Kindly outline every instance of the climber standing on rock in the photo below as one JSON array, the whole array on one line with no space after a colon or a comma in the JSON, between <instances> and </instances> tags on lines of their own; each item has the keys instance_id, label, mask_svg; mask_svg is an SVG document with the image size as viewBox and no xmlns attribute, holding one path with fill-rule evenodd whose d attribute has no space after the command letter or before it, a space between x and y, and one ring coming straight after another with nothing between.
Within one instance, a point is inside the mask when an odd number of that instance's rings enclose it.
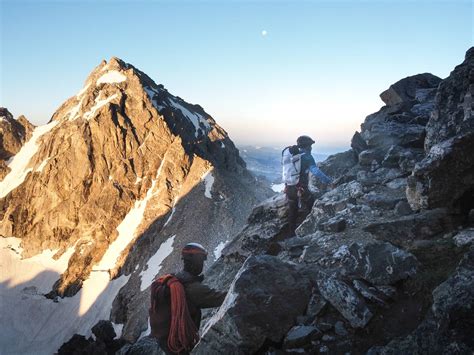
<instances>
[{"instance_id":1,"label":"climber standing on rock","mask_svg":"<svg viewBox=\"0 0 474 355\"><path fill-rule=\"evenodd\" d=\"M219 307L226 296L226 292L218 292L201 283L204 278L201 274L204 266L204 262L207 258L207 251L203 246L197 243L188 243L182 250L183 270L175 275L168 274L156 279L151 286L151 306L149 311L151 331L151 336L157 339L161 349L167 354L188 354L199 340L199 329L201 321L201 309Z\"/></svg>"},{"instance_id":2,"label":"climber standing on rock","mask_svg":"<svg viewBox=\"0 0 474 355\"><path fill-rule=\"evenodd\" d=\"M282 155L283 180L285 184L285 192L288 204L288 212L289 230L290 236L294 236L295 232L299 207L305 215L311 210L314 199L308 187L309 179L308 173L310 172L320 180L323 184L329 184L333 181L327 176L316 166L316 162L311 154L312 145L316 142L308 136L304 135L297 138L297 145L287 147L283 150Z\"/></svg>"}]
</instances>

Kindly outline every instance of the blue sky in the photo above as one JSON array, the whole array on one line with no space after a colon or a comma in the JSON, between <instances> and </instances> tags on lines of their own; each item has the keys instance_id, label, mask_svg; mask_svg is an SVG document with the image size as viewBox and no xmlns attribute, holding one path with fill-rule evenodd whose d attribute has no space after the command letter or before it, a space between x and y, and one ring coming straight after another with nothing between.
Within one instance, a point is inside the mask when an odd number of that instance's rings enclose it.
<instances>
[{"instance_id":1,"label":"blue sky","mask_svg":"<svg viewBox=\"0 0 474 355\"><path fill-rule=\"evenodd\" d=\"M463 61L465 51L473 44L473 3L468 1L231 1L43 1L1 0L1 22L0 105L7 107L16 116L24 113L34 124L45 124L64 100L80 90L89 72L104 59L117 56L139 68L174 94L204 107L238 144L278 145L291 143L299 134L308 134L317 138L316 150L329 151L348 146L352 135L367 115L379 109L383 104L378 95L391 84L404 77L423 72L429 72L444 78L455 66Z\"/></svg>"}]
</instances>

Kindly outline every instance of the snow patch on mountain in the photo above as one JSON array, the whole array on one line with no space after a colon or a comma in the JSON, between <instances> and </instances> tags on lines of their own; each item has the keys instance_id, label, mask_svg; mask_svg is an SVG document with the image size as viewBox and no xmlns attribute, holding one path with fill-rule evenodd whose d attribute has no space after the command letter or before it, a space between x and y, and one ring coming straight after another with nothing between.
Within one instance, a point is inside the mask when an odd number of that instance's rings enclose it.
<instances>
[{"instance_id":1,"label":"snow patch on mountain","mask_svg":"<svg viewBox=\"0 0 474 355\"><path fill-rule=\"evenodd\" d=\"M86 85L77 93L76 98L78 98L82 96L87 90L90 86L91 84L89 83Z\"/></svg>"},{"instance_id":2,"label":"snow patch on mountain","mask_svg":"<svg viewBox=\"0 0 474 355\"><path fill-rule=\"evenodd\" d=\"M46 158L36 169L35 172L42 172L42 171L47 164L50 159L50 157Z\"/></svg>"},{"instance_id":3,"label":"snow patch on mountain","mask_svg":"<svg viewBox=\"0 0 474 355\"><path fill-rule=\"evenodd\" d=\"M126 76L115 70L111 70L99 78L96 83L97 85L105 83L109 84L118 83L122 82L126 80Z\"/></svg>"},{"instance_id":4,"label":"snow patch on mountain","mask_svg":"<svg viewBox=\"0 0 474 355\"><path fill-rule=\"evenodd\" d=\"M151 257L147 263L145 270L140 273L141 279L141 283L140 290L143 291L147 289L151 284L156 276L162 268L162 262L172 253L173 249L173 245L176 235L173 235L160 245L160 246L156 253Z\"/></svg>"},{"instance_id":5,"label":"snow patch on mountain","mask_svg":"<svg viewBox=\"0 0 474 355\"><path fill-rule=\"evenodd\" d=\"M36 127L30 139L23 146L8 164L8 166L11 170L0 183L0 198L4 197L11 191L22 184L29 172L33 169L28 167L29 163L31 159L36 153L39 147L38 141L41 137L52 129L57 125L57 121L53 121L46 125Z\"/></svg>"},{"instance_id":6,"label":"snow patch on mountain","mask_svg":"<svg viewBox=\"0 0 474 355\"><path fill-rule=\"evenodd\" d=\"M201 179L204 181L205 185L205 197L212 199L211 191L215 180L213 175L212 174L212 169L211 169L204 174Z\"/></svg>"},{"instance_id":7,"label":"snow patch on mountain","mask_svg":"<svg viewBox=\"0 0 474 355\"><path fill-rule=\"evenodd\" d=\"M88 112L84 113L83 117L88 120L94 116L97 110L109 103L113 100L119 95L115 94L105 99L100 99L100 94L95 100L96 103Z\"/></svg>"},{"instance_id":8,"label":"snow patch on mountain","mask_svg":"<svg viewBox=\"0 0 474 355\"><path fill-rule=\"evenodd\" d=\"M200 129L206 133L205 131L211 130L210 129L210 125L206 119L201 115L195 112L192 112L177 102L175 100L171 99L171 103L175 108L179 109L182 113L188 120L192 122L195 127L195 136L198 137L199 133L199 129ZM202 126L201 128L201 123L204 127L204 130Z\"/></svg>"},{"instance_id":9,"label":"snow patch on mountain","mask_svg":"<svg viewBox=\"0 0 474 355\"><path fill-rule=\"evenodd\" d=\"M161 172L165 159L163 159L158 170L156 177L152 182L151 186L148 190L145 197L142 200L136 201L134 206L128 213L117 228L119 234L116 240L111 244L102 258L99 264L93 267L93 271L103 271L115 268L116 263L122 252L127 246L135 238L136 230L142 222L143 217L148 201L153 197L156 184L156 182Z\"/></svg>"},{"instance_id":10,"label":"snow patch on mountain","mask_svg":"<svg viewBox=\"0 0 474 355\"><path fill-rule=\"evenodd\" d=\"M215 260L219 259L225 246L229 243L229 240L225 240L227 241L220 242L216 247L214 250L214 254Z\"/></svg>"}]
</instances>

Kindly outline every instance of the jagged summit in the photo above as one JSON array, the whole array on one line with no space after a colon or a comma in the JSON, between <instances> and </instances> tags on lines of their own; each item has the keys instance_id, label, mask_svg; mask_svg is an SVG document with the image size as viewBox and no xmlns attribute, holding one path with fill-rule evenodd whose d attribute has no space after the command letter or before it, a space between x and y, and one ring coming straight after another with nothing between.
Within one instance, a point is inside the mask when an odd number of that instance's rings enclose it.
<instances>
[{"instance_id":1,"label":"jagged summit","mask_svg":"<svg viewBox=\"0 0 474 355\"><path fill-rule=\"evenodd\" d=\"M34 328L35 339L20 344L13 339L25 339L30 331L22 327L13 330L14 336L0 339L9 353L52 353L75 332L90 333L90 328L100 319L111 319L124 325L123 334L134 340L147 320L146 303L149 299L147 289L158 272L172 272L180 263L180 247L190 242L199 242L209 250L218 250L242 227L252 207L269 195L270 190L261 187L245 168L245 164L227 133L198 105L193 105L172 94L134 66L116 58L100 63L88 76L82 89L61 105L47 125L37 127L8 163L9 172L0 183L0 274L6 275L9 284L17 283L19 287L8 288L6 300L9 309L26 309L26 314L7 313L4 323L30 324L30 309L35 308L36 324L49 323L48 327ZM50 301L59 297L70 297L57 303Z\"/></svg>"}]
</instances>

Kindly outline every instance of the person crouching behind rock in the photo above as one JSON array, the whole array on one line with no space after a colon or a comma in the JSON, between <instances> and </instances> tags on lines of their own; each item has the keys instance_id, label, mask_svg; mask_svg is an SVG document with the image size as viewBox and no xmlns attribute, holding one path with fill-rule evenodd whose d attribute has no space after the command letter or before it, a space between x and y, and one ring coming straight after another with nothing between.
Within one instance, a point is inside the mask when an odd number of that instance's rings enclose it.
<instances>
[{"instance_id":1,"label":"person crouching behind rock","mask_svg":"<svg viewBox=\"0 0 474 355\"><path fill-rule=\"evenodd\" d=\"M223 303L226 293L216 291L201 283L204 278L201 274L204 266L204 262L207 258L207 251L203 246L197 243L189 243L182 250L183 270L174 275L168 274L156 279L151 286L151 306L149 312L150 317L151 335L157 339L162 350L167 354L188 354L199 340L199 329L201 321L201 309L218 307Z\"/></svg>"}]
</instances>

